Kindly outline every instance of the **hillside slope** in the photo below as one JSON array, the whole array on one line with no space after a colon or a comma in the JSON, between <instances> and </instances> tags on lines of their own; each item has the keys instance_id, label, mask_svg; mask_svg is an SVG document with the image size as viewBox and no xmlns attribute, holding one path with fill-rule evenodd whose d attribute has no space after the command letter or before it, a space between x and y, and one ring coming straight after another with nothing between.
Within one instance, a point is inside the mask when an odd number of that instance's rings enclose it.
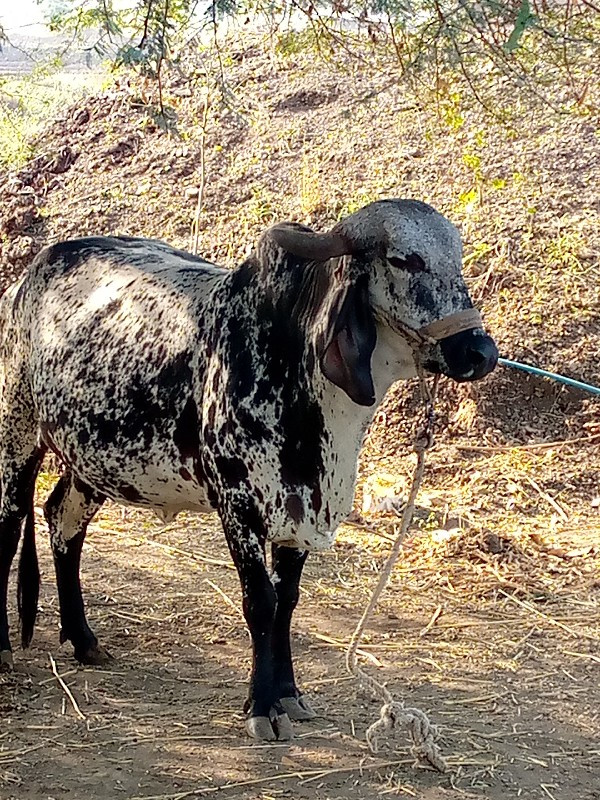
<instances>
[{"instance_id":1,"label":"hillside slope","mask_svg":"<svg viewBox=\"0 0 600 800\"><path fill-rule=\"evenodd\" d=\"M420 109L384 77L365 76L360 65L318 63L308 55L276 56L251 43L230 53L225 74L237 111L223 107L216 91L208 99L199 84L174 76L165 90L165 100L178 115L177 133L171 137L157 127L141 98L146 88L127 83L70 110L37 141L39 156L17 174L7 175L0 184L0 279L6 284L44 243L90 233L117 233L155 237L185 248L192 245L199 186L205 186L197 227L199 253L219 263L233 265L245 256L263 229L276 220L292 219L325 228L370 200L393 196L421 198L439 208L461 227L465 243L465 268L473 297L505 356L527 361L594 383L600 383L600 292L598 288L600 149L597 120L591 113L559 118L544 110L515 112L510 127L496 124L454 95L428 110ZM477 386L446 391L453 403L462 399L464 414L452 424L454 433L473 432L491 445L586 436L598 433L598 404L585 395L499 369L490 379Z\"/></svg>"}]
</instances>

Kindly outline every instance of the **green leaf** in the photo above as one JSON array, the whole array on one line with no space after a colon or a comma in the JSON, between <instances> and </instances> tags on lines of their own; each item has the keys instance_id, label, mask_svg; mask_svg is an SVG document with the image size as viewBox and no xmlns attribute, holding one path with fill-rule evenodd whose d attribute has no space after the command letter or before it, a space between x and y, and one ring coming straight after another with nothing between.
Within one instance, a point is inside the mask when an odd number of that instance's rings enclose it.
<instances>
[{"instance_id":1,"label":"green leaf","mask_svg":"<svg viewBox=\"0 0 600 800\"><path fill-rule=\"evenodd\" d=\"M534 20L534 16L531 12L529 0L522 0L520 11L515 21L514 27L509 38L505 44L503 49L508 53L512 53L517 48L522 37L526 29Z\"/></svg>"}]
</instances>

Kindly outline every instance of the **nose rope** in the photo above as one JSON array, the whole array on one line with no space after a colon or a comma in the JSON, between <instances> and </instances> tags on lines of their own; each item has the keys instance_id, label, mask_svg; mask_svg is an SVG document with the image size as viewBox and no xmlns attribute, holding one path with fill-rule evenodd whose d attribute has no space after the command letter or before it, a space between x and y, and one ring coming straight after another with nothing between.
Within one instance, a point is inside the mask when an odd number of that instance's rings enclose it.
<instances>
[{"instance_id":1,"label":"nose rope","mask_svg":"<svg viewBox=\"0 0 600 800\"><path fill-rule=\"evenodd\" d=\"M416 353L425 346L437 344L440 340L452 335L476 328L483 328L483 322L479 311L473 307L449 315L426 325L418 329L398 320L394 320L387 315L382 315L386 324L406 339Z\"/></svg>"},{"instance_id":2,"label":"nose rope","mask_svg":"<svg viewBox=\"0 0 600 800\"><path fill-rule=\"evenodd\" d=\"M423 327L418 331L419 335L432 338L438 341L452 335L476 328L482 328L483 324L480 312L474 308L470 308L455 313L441 319L433 322Z\"/></svg>"},{"instance_id":3,"label":"nose rope","mask_svg":"<svg viewBox=\"0 0 600 800\"><path fill-rule=\"evenodd\" d=\"M378 752L378 739L400 727L407 727L413 740L412 752L417 759L427 761L440 772L447 771L447 764L437 743L438 731L421 709L407 706L402 700L396 700L387 687L364 670L358 660L359 645L367 625L390 579L401 548L413 519L417 495L423 479L425 464L425 453L433 444L434 409L439 377L435 375L430 389L418 359L415 360L422 402L422 411L418 422L415 427L414 450L417 456L417 460L407 501L402 513L393 546L380 574L370 600L354 630L346 654L346 667L349 673L355 676L363 686L383 701L379 718L366 730L366 740L372 752ZM470 308L456 313L418 329L382 316L385 323L407 340L416 355L426 345L433 345L447 336L475 328L482 328L481 316L476 309Z\"/></svg>"},{"instance_id":4,"label":"nose rope","mask_svg":"<svg viewBox=\"0 0 600 800\"><path fill-rule=\"evenodd\" d=\"M395 529L396 537L389 555L382 569L370 599L352 635L346 654L346 665L348 672L356 677L364 687L382 700L379 719L366 730L366 740L372 752L377 752L379 740L386 734L391 734L396 728L407 727L413 740L412 751L417 760L425 760L440 772L446 772L447 764L437 743L438 731L421 709L407 706L402 700L396 700L387 687L363 669L358 659L360 641L383 592L388 584L405 538L413 519L417 495L422 482L425 464L425 453L433 444L434 406L439 376L435 377L430 388L427 383L423 369L417 367L423 409L415 427L414 450L418 456L407 501L401 516L399 527Z\"/></svg>"}]
</instances>

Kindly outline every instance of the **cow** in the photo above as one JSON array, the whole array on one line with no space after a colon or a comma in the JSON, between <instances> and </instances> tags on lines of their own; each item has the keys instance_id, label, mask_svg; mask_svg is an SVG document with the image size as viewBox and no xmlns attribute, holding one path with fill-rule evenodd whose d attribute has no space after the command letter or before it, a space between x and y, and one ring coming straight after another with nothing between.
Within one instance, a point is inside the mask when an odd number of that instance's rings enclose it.
<instances>
[{"instance_id":1,"label":"cow","mask_svg":"<svg viewBox=\"0 0 600 800\"><path fill-rule=\"evenodd\" d=\"M22 646L30 644L36 615L39 583L33 513L35 479L46 451L53 450L65 467L45 506L59 594L62 641L71 641L76 659L83 664L102 664L110 657L87 623L80 585L80 556L88 524L106 499L155 511L167 521L183 510L218 512L241 585L244 615L251 633L253 658L246 712L248 733L262 740L291 738L291 720L310 719L315 713L297 685L292 664L290 626L307 552L331 547L338 527L351 510L360 448L365 431L392 382L414 377L417 367L461 381L480 380L496 366L498 352L472 304L461 273L462 247L458 230L434 208L416 200L391 200L372 202L322 234L295 223L279 223L261 235L254 253L231 271L155 240L115 236L82 238L47 246L0 302L0 665L9 670L13 663L7 617L7 580L23 527L18 586ZM266 544L272 547L271 572L267 565Z\"/></svg>"}]
</instances>

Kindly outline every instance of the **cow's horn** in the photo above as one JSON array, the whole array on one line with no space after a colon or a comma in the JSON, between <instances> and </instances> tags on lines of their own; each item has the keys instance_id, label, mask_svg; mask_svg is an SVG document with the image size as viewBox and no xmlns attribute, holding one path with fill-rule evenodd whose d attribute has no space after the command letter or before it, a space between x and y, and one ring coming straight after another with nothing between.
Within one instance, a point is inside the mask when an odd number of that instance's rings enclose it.
<instances>
[{"instance_id":1,"label":"cow's horn","mask_svg":"<svg viewBox=\"0 0 600 800\"><path fill-rule=\"evenodd\" d=\"M316 261L323 261L351 253L352 247L349 241L340 231L335 229L326 233L318 233L283 223L274 226L270 229L269 233L273 240L288 253L299 257Z\"/></svg>"}]
</instances>

